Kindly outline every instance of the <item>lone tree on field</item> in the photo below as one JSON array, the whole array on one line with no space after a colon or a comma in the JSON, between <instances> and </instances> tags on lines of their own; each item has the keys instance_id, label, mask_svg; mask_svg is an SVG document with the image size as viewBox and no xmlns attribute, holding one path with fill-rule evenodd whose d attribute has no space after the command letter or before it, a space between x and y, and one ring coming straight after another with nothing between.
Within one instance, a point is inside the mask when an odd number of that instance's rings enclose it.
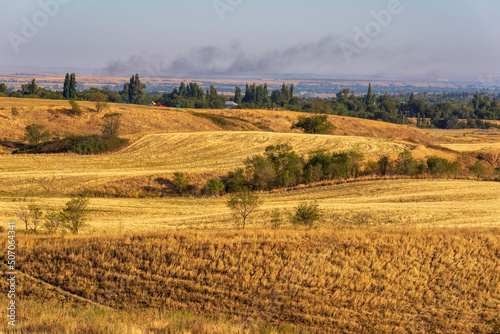
<instances>
[{"instance_id":1,"label":"lone tree on field","mask_svg":"<svg viewBox=\"0 0 500 334\"><path fill-rule=\"evenodd\" d=\"M96 112L98 112L98 113L102 111L108 107L107 103L108 99L108 97L107 95L102 93L103 92L96 92L92 94L90 98L91 101L95 102Z\"/></svg>"},{"instance_id":2,"label":"lone tree on field","mask_svg":"<svg viewBox=\"0 0 500 334\"><path fill-rule=\"evenodd\" d=\"M62 211L60 216L60 220L63 226L69 229L73 234L77 234L81 229L86 226L86 216L88 212L87 208L89 200L83 197L75 197L66 203L66 207Z\"/></svg>"},{"instance_id":3,"label":"lone tree on field","mask_svg":"<svg viewBox=\"0 0 500 334\"><path fill-rule=\"evenodd\" d=\"M310 117L300 116L297 123L292 125L292 129L299 128L303 129L304 133L311 134L329 134L332 130L336 130L334 124L329 121L327 115L315 115Z\"/></svg>"},{"instance_id":4,"label":"lone tree on field","mask_svg":"<svg viewBox=\"0 0 500 334\"><path fill-rule=\"evenodd\" d=\"M250 190L246 189L238 193L231 195L229 201L228 199L227 205L233 212L236 217L241 220L236 223L236 227L243 229L245 228L247 217L252 213L260 206L262 202L258 195L253 193Z\"/></svg>"},{"instance_id":5,"label":"lone tree on field","mask_svg":"<svg viewBox=\"0 0 500 334\"><path fill-rule=\"evenodd\" d=\"M298 206L294 208L294 212L291 218L292 223L295 225L300 225L309 227L309 229L313 227L321 218L321 214L319 209L319 205L313 202L312 203L306 202L302 202Z\"/></svg>"}]
</instances>

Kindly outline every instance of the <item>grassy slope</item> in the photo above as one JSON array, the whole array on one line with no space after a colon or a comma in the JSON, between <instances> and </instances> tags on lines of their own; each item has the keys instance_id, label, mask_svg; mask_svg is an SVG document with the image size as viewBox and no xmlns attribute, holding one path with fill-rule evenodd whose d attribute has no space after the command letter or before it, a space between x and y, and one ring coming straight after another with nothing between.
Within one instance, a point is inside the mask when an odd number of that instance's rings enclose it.
<instances>
[{"instance_id":1,"label":"grassy slope","mask_svg":"<svg viewBox=\"0 0 500 334\"><path fill-rule=\"evenodd\" d=\"M105 112L118 112L123 114L123 123L122 132L125 136L140 133L186 132L223 130L223 128L206 118L192 115L196 113L214 115L222 117L228 122L227 126L232 127L236 130L254 130L263 129L276 132L291 132L291 125L301 114L296 112L284 111L250 110L195 110L164 108L117 104L109 104L110 108L99 114L92 112L94 104L90 102L79 102L84 110L84 115L79 117L71 115L70 109L67 101L5 98L0 98L0 140L21 140L26 126L34 122L44 125L48 130L60 135L68 131L80 134L99 131L99 121ZM337 126L334 134L361 136L377 138L389 138L395 140L403 140L421 143L436 141L438 137L424 132L414 127L403 126L367 120L346 117L330 116L330 120ZM20 114L15 117L11 115L11 107L16 107Z\"/></svg>"},{"instance_id":2,"label":"grassy slope","mask_svg":"<svg viewBox=\"0 0 500 334\"><path fill-rule=\"evenodd\" d=\"M379 181L332 185L317 188L261 194L265 203L251 219L250 228L260 227L269 225L269 211L276 208L289 211L300 202L306 200L316 200L325 214L323 225L328 226L346 225L351 226L445 227L486 226L500 226L500 183L488 182L445 180L392 180L383 182ZM142 199L124 198L94 198L89 202L92 212L89 218L90 226L82 233L111 233L121 231L160 231L166 229L206 229L229 228L233 227L231 214L225 204L227 197L214 198L146 198ZM16 220L15 213L19 205L9 197L0 198L0 217L1 221ZM68 197L32 198L32 200L44 207L62 208Z\"/></svg>"},{"instance_id":3,"label":"grassy slope","mask_svg":"<svg viewBox=\"0 0 500 334\"><path fill-rule=\"evenodd\" d=\"M107 306L129 309L144 307L188 310L203 315L220 316L240 322L243 328L248 320L276 324L292 324L308 328L315 332L334 333L391 332L412 333L490 333L492 320L500 315L500 249L498 229L433 230L419 229L363 229L323 229L306 232L290 230L268 231L180 231L168 233L91 238L51 238L21 239L25 247L19 254L19 270L65 290ZM26 282L22 288L43 300L44 293L36 283ZM138 323L138 327L147 327L148 323Z\"/></svg>"}]
</instances>

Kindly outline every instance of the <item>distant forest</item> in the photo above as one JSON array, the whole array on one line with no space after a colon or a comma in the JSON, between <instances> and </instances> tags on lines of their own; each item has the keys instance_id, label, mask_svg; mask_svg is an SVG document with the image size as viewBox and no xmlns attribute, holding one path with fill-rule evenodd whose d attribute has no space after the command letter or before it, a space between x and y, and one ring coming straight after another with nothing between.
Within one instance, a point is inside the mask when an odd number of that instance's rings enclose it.
<instances>
[{"instance_id":1,"label":"distant forest","mask_svg":"<svg viewBox=\"0 0 500 334\"><path fill-rule=\"evenodd\" d=\"M228 100L238 104L231 109L259 109L288 110L302 112L346 116L376 120L399 124L414 124L421 128L457 129L466 128L500 128L499 124L491 121L500 119L500 95L484 92L468 93L470 92L433 94L424 93L397 95L384 94L380 95L373 94L371 84L364 96L357 96L349 89L341 89L334 98L302 98L295 95L295 86L284 83L280 89L270 90L267 85L247 84L245 88L235 87L234 96L220 95L213 84L205 90L196 83L182 83L170 93L145 92L146 86L142 83L138 74L131 77L130 82L124 84L123 90L117 91L106 87L101 89L93 88L77 91L76 75L67 73L63 91L57 91L38 87L35 80L22 86L19 90L9 89L4 83L0 83L0 97L33 98L63 100L95 101L146 105L154 101L156 105L168 107L210 109L224 109Z\"/></svg>"}]
</instances>

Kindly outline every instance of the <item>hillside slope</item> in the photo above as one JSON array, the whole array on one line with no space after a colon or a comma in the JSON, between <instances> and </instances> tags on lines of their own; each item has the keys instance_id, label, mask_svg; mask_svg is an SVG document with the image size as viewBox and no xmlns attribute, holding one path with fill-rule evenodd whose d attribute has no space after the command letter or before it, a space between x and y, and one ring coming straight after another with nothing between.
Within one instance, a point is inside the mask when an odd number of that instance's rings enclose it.
<instances>
[{"instance_id":1,"label":"hillside slope","mask_svg":"<svg viewBox=\"0 0 500 334\"><path fill-rule=\"evenodd\" d=\"M282 143L288 143L299 153L307 153L314 150L321 149L332 151L355 150L371 156L382 154L395 155L407 147L381 139L354 137L256 132L220 132L209 132L158 134L145 135L123 150L111 154L84 156L73 154L35 155L0 155L0 191L5 194L23 193L27 191L37 194L44 193L70 193L83 187L87 189L90 183L94 187L107 182L142 176L152 176L179 171L193 173L227 172L243 166L245 159L256 154L262 154L267 146Z\"/></svg>"},{"instance_id":2,"label":"hillside slope","mask_svg":"<svg viewBox=\"0 0 500 334\"><path fill-rule=\"evenodd\" d=\"M68 132L79 134L91 133L99 133L101 125L101 119L104 114L117 112L123 114L121 133L127 136L140 133L188 132L234 130L280 132L301 132L297 130L292 131L291 126L299 116L308 114L286 111L250 110L197 110L166 108L119 104L109 104L109 108L103 112L99 113L94 112L95 107L93 102L78 102L84 111L82 116L72 116L68 101L4 98L0 98L0 141L18 141L23 139L25 126L34 123L41 124L57 136L62 136ZM340 116L329 116L330 120L336 125L335 135L350 135L408 141L415 143L427 143L445 139L425 132L414 127ZM19 115L13 116L11 110L16 107Z\"/></svg>"}]
</instances>

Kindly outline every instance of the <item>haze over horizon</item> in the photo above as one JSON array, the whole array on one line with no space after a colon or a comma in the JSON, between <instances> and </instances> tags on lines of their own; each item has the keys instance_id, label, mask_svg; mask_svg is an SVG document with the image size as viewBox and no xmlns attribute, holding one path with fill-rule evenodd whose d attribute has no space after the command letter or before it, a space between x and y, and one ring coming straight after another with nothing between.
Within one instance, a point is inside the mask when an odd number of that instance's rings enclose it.
<instances>
[{"instance_id":1,"label":"haze over horizon","mask_svg":"<svg viewBox=\"0 0 500 334\"><path fill-rule=\"evenodd\" d=\"M143 77L162 76L258 75L273 74L307 74L325 77L352 77L439 80L500 81L500 67L496 58L500 50L500 23L495 16L500 10L500 3L489 0L474 3L452 0L433 1L389 0L338 2L285 0L266 1L226 0L179 2L166 1L160 3L148 0L140 3L127 0L117 1L40 0L35 2L5 2L0 28L4 35L0 40L0 68L60 68L69 71L76 68L96 69L95 74L112 75L128 75L139 72Z\"/></svg>"}]
</instances>

